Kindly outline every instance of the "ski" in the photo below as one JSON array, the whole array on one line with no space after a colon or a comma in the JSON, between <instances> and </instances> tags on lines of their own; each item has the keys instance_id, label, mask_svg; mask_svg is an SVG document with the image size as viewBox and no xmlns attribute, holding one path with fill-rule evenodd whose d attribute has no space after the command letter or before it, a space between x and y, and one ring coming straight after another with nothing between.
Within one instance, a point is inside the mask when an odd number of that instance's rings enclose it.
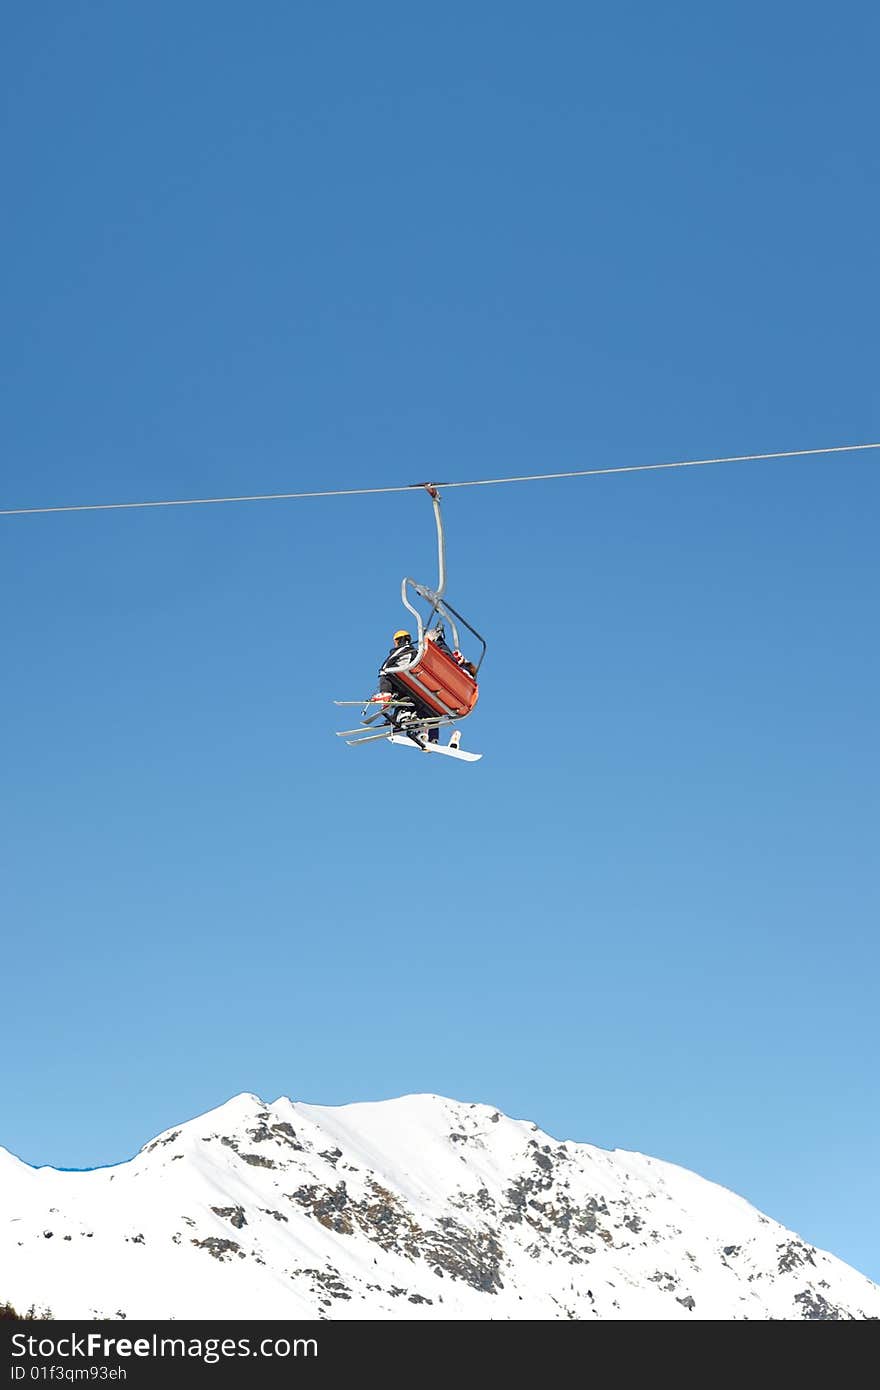
<instances>
[{"instance_id":1,"label":"ski","mask_svg":"<svg viewBox=\"0 0 880 1390\"><path fill-rule=\"evenodd\" d=\"M387 730L378 733L372 732L366 732L362 737L346 738L348 746L356 747L362 744L383 739L387 740L390 736Z\"/></svg>"},{"instance_id":2,"label":"ski","mask_svg":"<svg viewBox=\"0 0 880 1390\"><path fill-rule=\"evenodd\" d=\"M403 735L397 734L391 734L390 740L393 744L413 748L424 752L435 753L470 762L482 759L482 753L477 753L459 748L451 748L438 742L427 742L423 745Z\"/></svg>"},{"instance_id":3,"label":"ski","mask_svg":"<svg viewBox=\"0 0 880 1390\"><path fill-rule=\"evenodd\" d=\"M383 701L378 701L374 699L360 700L333 700L335 706L365 707L374 704L378 707L387 708L410 707L412 703L409 699L403 698L399 700Z\"/></svg>"}]
</instances>

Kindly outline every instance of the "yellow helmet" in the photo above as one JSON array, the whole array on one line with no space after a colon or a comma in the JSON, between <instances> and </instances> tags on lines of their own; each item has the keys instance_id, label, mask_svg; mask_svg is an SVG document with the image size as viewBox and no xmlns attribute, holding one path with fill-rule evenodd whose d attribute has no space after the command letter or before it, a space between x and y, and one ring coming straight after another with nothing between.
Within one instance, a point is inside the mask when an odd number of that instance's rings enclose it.
<instances>
[{"instance_id":1,"label":"yellow helmet","mask_svg":"<svg viewBox=\"0 0 880 1390\"><path fill-rule=\"evenodd\" d=\"M395 643L402 639L407 641L411 641L411 635L406 629L398 629L393 635L393 640Z\"/></svg>"}]
</instances>

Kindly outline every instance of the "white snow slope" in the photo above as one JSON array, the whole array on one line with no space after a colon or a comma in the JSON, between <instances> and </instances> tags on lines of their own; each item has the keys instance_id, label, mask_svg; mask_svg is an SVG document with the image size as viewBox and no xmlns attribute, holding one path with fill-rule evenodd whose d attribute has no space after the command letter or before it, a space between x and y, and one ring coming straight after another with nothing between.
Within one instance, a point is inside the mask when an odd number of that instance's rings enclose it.
<instances>
[{"instance_id":1,"label":"white snow slope","mask_svg":"<svg viewBox=\"0 0 880 1390\"><path fill-rule=\"evenodd\" d=\"M511 1119L488 1107L427 1095L330 1108L243 1095L156 1138L126 1164L87 1172L34 1169L0 1148L0 1302L60 1319L406 1319L827 1320L880 1319L880 1287L830 1254L817 1250L731 1192L677 1166L638 1154L555 1140L529 1122Z\"/></svg>"}]
</instances>

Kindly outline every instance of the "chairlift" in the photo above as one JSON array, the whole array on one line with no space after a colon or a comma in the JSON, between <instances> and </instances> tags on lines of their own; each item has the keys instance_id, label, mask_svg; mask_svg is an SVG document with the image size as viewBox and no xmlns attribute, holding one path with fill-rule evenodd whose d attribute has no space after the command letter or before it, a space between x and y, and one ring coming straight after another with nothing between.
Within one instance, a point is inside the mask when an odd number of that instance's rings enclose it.
<instances>
[{"instance_id":1,"label":"chairlift","mask_svg":"<svg viewBox=\"0 0 880 1390\"><path fill-rule=\"evenodd\" d=\"M438 552L438 582L434 588L405 576L401 584L401 602L415 620L416 631L402 659L392 652L379 673L387 677L393 692L391 700L372 696L362 705L360 728L338 732L351 747L383 739L402 744L473 760L482 756L459 749L460 731L455 730L445 746L429 737L431 731L458 724L473 712L479 696L478 674L486 652L486 641L467 619L446 600L446 551L440 492L435 484L423 483L432 501L436 528ZM336 701L336 705L358 705L360 701ZM376 724L380 719L388 726L377 732ZM469 649L470 658L462 652L462 640ZM447 625L452 641L446 639Z\"/></svg>"}]
</instances>

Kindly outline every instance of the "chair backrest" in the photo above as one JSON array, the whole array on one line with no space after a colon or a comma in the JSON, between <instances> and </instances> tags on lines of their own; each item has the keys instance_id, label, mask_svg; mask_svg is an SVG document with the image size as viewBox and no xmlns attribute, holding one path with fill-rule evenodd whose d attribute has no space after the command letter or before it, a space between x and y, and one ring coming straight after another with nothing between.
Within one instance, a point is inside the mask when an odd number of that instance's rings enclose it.
<instances>
[{"instance_id":1,"label":"chair backrest","mask_svg":"<svg viewBox=\"0 0 880 1390\"><path fill-rule=\"evenodd\" d=\"M434 642L426 642L421 659L407 671L393 672L394 679L400 682L418 698L435 710L439 714L451 714L459 718L464 717L472 711L478 699L478 685L468 672L462 669L451 655L437 647Z\"/></svg>"}]
</instances>

